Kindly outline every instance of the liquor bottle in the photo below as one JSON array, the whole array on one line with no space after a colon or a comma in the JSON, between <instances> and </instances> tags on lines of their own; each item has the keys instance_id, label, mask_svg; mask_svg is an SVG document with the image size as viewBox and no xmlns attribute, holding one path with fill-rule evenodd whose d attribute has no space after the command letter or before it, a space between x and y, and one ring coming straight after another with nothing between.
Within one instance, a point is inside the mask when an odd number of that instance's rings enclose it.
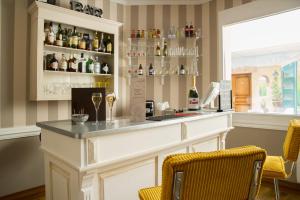
<instances>
[{"instance_id":1,"label":"liquor bottle","mask_svg":"<svg viewBox=\"0 0 300 200\"><path fill-rule=\"evenodd\" d=\"M161 34L161 33L160 29L157 29L156 34L156 38L160 38Z\"/></svg>"},{"instance_id":2,"label":"liquor bottle","mask_svg":"<svg viewBox=\"0 0 300 200\"><path fill-rule=\"evenodd\" d=\"M51 60L50 61L50 70L52 70L57 71L58 67L58 61L55 56L55 53L53 53L53 56Z\"/></svg>"},{"instance_id":3,"label":"liquor bottle","mask_svg":"<svg viewBox=\"0 0 300 200\"><path fill-rule=\"evenodd\" d=\"M156 47L155 54L156 56L160 56L161 55L160 46L159 42L158 42Z\"/></svg>"},{"instance_id":4,"label":"liquor bottle","mask_svg":"<svg viewBox=\"0 0 300 200\"><path fill-rule=\"evenodd\" d=\"M86 64L86 72L89 73L94 73L94 60L92 56L90 56Z\"/></svg>"},{"instance_id":5,"label":"liquor bottle","mask_svg":"<svg viewBox=\"0 0 300 200\"><path fill-rule=\"evenodd\" d=\"M68 65L67 59L66 58L64 54L62 54L62 57L59 64L59 71L67 71Z\"/></svg>"},{"instance_id":6,"label":"liquor bottle","mask_svg":"<svg viewBox=\"0 0 300 200\"><path fill-rule=\"evenodd\" d=\"M84 38L82 33L80 33L79 49L85 50L86 48L86 40Z\"/></svg>"},{"instance_id":7,"label":"liquor bottle","mask_svg":"<svg viewBox=\"0 0 300 200\"><path fill-rule=\"evenodd\" d=\"M188 101L189 101L188 105L188 109L191 110L199 110L199 96L196 86L196 76L194 76L193 79L193 85L191 89L189 91Z\"/></svg>"},{"instance_id":8,"label":"liquor bottle","mask_svg":"<svg viewBox=\"0 0 300 200\"><path fill-rule=\"evenodd\" d=\"M98 51L99 49L99 43L98 32L96 31L94 35L93 44L92 42L93 49L94 51Z\"/></svg>"},{"instance_id":9,"label":"liquor bottle","mask_svg":"<svg viewBox=\"0 0 300 200\"><path fill-rule=\"evenodd\" d=\"M62 33L62 35L63 47L67 47L68 45L68 38L67 33L68 35L67 29L65 28Z\"/></svg>"},{"instance_id":10,"label":"liquor bottle","mask_svg":"<svg viewBox=\"0 0 300 200\"><path fill-rule=\"evenodd\" d=\"M104 62L102 66L104 65L105 66L101 69L101 73L103 73L108 74L109 70L109 67L107 63L104 64Z\"/></svg>"},{"instance_id":11,"label":"liquor bottle","mask_svg":"<svg viewBox=\"0 0 300 200\"><path fill-rule=\"evenodd\" d=\"M61 24L58 25L58 30L56 36L56 45L59 46L63 46L63 32L61 26Z\"/></svg>"},{"instance_id":12,"label":"liquor bottle","mask_svg":"<svg viewBox=\"0 0 300 200\"><path fill-rule=\"evenodd\" d=\"M188 24L187 23L184 29L185 35L185 37L189 37L189 35L190 33Z\"/></svg>"},{"instance_id":13,"label":"liquor bottle","mask_svg":"<svg viewBox=\"0 0 300 200\"><path fill-rule=\"evenodd\" d=\"M112 43L109 35L107 38L106 45L106 49L107 53L112 53L113 51L112 50L112 46L113 48Z\"/></svg>"},{"instance_id":14,"label":"liquor bottle","mask_svg":"<svg viewBox=\"0 0 300 200\"><path fill-rule=\"evenodd\" d=\"M99 74L100 74L101 70L101 66L98 58L96 55L94 65L94 73Z\"/></svg>"},{"instance_id":15,"label":"liquor bottle","mask_svg":"<svg viewBox=\"0 0 300 200\"><path fill-rule=\"evenodd\" d=\"M184 65L181 65L179 73L181 75L185 75L186 73L186 69L185 71Z\"/></svg>"},{"instance_id":16,"label":"liquor bottle","mask_svg":"<svg viewBox=\"0 0 300 200\"><path fill-rule=\"evenodd\" d=\"M153 66L151 62L150 64L149 69L149 76L154 76L155 75L155 71Z\"/></svg>"},{"instance_id":17,"label":"liquor bottle","mask_svg":"<svg viewBox=\"0 0 300 200\"><path fill-rule=\"evenodd\" d=\"M104 33L103 34L102 32L101 37L100 43L99 52L106 52L106 47L104 39Z\"/></svg>"},{"instance_id":18,"label":"liquor bottle","mask_svg":"<svg viewBox=\"0 0 300 200\"><path fill-rule=\"evenodd\" d=\"M85 38L86 44L86 50L87 50L91 51L92 49L92 45L89 34L88 33L84 33L83 36L84 40Z\"/></svg>"},{"instance_id":19,"label":"liquor bottle","mask_svg":"<svg viewBox=\"0 0 300 200\"><path fill-rule=\"evenodd\" d=\"M43 40L44 38L44 43L47 43L47 40L48 34L50 30L50 24L46 22L45 24L44 22L44 35Z\"/></svg>"},{"instance_id":20,"label":"liquor bottle","mask_svg":"<svg viewBox=\"0 0 300 200\"><path fill-rule=\"evenodd\" d=\"M140 30L137 30L136 38L141 38Z\"/></svg>"},{"instance_id":21,"label":"liquor bottle","mask_svg":"<svg viewBox=\"0 0 300 200\"><path fill-rule=\"evenodd\" d=\"M143 29L141 33L141 38L145 38L145 31Z\"/></svg>"},{"instance_id":22,"label":"liquor bottle","mask_svg":"<svg viewBox=\"0 0 300 200\"><path fill-rule=\"evenodd\" d=\"M194 37L194 26L193 28L192 21L189 28L189 35L190 37Z\"/></svg>"},{"instance_id":23,"label":"liquor bottle","mask_svg":"<svg viewBox=\"0 0 300 200\"><path fill-rule=\"evenodd\" d=\"M163 56L167 56L168 53L166 52L168 51L167 48L167 43L168 42L164 41L163 55Z\"/></svg>"},{"instance_id":24,"label":"liquor bottle","mask_svg":"<svg viewBox=\"0 0 300 200\"><path fill-rule=\"evenodd\" d=\"M75 25L73 30L72 37L72 48L78 48L78 42L79 40L77 31Z\"/></svg>"},{"instance_id":25,"label":"liquor bottle","mask_svg":"<svg viewBox=\"0 0 300 200\"><path fill-rule=\"evenodd\" d=\"M47 36L47 44L53 45L55 41L55 35L53 31L53 26L52 22L50 22L48 35Z\"/></svg>"},{"instance_id":26,"label":"liquor bottle","mask_svg":"<svg viewBox=\"0 0 300 200\"><path fill-rule=\"evenodd\" d=\"M143 75L143 68L141 64L140 63L138 70L138 75Z\"/></svg>"},{"instance_id":27,"label":"liquor bottle","mask_svg":"<svg viewBox=\"0 0 300 200\"><path fill-rule=\"evenodd\" d=\"M86 73L86 59L84 57L84 53L81 53L81 56L78 62L78 71L82 73Z\"/></svg>"},{"instance_id":28,"label":"liquor bottle","mask_svg":"<svg viewBox=\"0 0 300 200\"><path fill-rule=\"evenodd\" d=\"M131 32L131 38L135 38L136 37L135 32L133 29Z\"/></svg>"},{"instance_id":29,"label":"liquor bottle","mask_svg":"<svg viewBox=\"0 0 300 200\"><path fill-rule=\"evenodd\" d=\"M72 33L72 29L68 29L67 35L68 39L67 43L67 47L70 47L71 49L73 41Z\"/></svg>"},{"instance_id":30,"label":"liquor bottle","mask_svg":"<svg viewBox=\"0 0 300 200\"><path fill-rule=\"evenodd\" d=\"M74 55L70 55L68 62L68 71L71 72L76 72L77 70L77 63L76 65L77 60Z\"/></svg>"}]
</instances>

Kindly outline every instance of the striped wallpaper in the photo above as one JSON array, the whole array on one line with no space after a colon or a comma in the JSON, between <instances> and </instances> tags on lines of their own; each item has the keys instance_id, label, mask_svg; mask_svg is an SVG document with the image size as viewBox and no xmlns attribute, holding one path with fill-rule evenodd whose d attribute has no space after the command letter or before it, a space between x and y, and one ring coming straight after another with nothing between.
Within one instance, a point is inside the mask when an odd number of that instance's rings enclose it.
<instances>
[{"instance_id":1,"label":"striped wallpaper","mask_svg":"<svg viewBox=\"0 0 300 200\"><path fill-rule=\"evenodd\" d=\"M192 22L198 28L202 29L203 38L199 43L199 52L202 56L199 61L199 73L201 74L197 79L197 88L201 95L206 90L209 83L217 79L217 12L226 9L246 3L252 0L213 0L207 3L200 5L161 5L139 6L125 6L106 0L80 0L85 3L103 8L104 12L104 18L120 21L124 23L122 30L120 30L120 74L119 89L121 99L118 101L117 112L118 115L126 115L128 112L129 98L128 82L126 78L127 73L125 52L127 38L131 29L140 29L157 28L168 30L171 25L182 27L188 22ZM29 17L27 13L27 6L34 0L1 0L1 34L1 40L0 91L0 128L29 125L35 124L36 121L64 119L69 118L70 114L70 101L64 101L34 102L29 101L29 42L30 28ZM176 108L180 108L185 106L187 102L186 93L191 85L191 78L181 77L167 77L163 86L160 82L160 78L156 77L154 78L147 78L147 99L152 99L156 101L169 101L172 107ZM59 5L65 7L69 7L69 0L57 0ZM188 61L182 58L177 60L172 61L172 64L185 63ZM12 45L10 41L14 41Z\"/></svg>"}]
</instances>

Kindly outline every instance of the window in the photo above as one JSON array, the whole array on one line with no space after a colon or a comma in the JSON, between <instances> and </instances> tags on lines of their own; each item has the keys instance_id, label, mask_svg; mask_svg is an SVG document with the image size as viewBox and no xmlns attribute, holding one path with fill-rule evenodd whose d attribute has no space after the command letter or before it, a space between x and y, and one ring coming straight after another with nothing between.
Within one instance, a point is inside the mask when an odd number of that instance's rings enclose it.
<instances>
[{"instance_id":1,"label":"window","mask_svg":"<svg viewBox=\"0 0 300 200\"><path fill-rule=\"evenodd\" d=\"M225 50L230 52L230 61L233 89L233 100L235 111L240 112L286 114L300 114L300 27L296 22L300 20L300 9L291 11L262 18L227 26L226 31L228 41L224 41L230 48Z\"/></svg>"}]
</instances>

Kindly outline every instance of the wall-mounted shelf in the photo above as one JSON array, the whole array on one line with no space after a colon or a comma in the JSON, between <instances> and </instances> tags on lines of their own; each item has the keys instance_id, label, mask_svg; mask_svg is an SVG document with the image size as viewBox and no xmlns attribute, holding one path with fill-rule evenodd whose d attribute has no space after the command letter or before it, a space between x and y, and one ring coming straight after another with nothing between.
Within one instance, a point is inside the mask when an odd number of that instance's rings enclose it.
<instances>
[{"instance_id":1,"label":"wall-mounted shelf","mask_svg":"<svg viewBox=\"0 0 300 200\"><path fill-rule=\"evenodd\" d=\"M118 97L119 55L119 28L122 24L118 22L89 15L61 7L55 6L37 1L34 1L31 5L28 10L31 16L30 62L30 99L35 101L54 100L71 100L71 88L80 86L81 87L85 86L92 87L92 85L101 85L102 83L109 86L109 90L114 92ZM111 36L113 54L86 50L44 44L44 40L45 36L44 31L44 23L52 22L55 24L60 24L66 28L71 28L76 27L81 31L91 34L96 32L105 34ZM66 54L76 54L78 59L81 53L95 57L99 57L102 64L107 63L109 67L109 74L99 74L72 72L56 71L47 71L45 67L44 57L49 53L54 53L57 55Z\"/></svg>"},{"instance_id":2,"label":"wall-mounted shelf","mask_svg":"<svg viewBox=\"0 0 300 200\"><path fill-rule=\"evenodd\" d=\"M108 53L93 51L78 49L66 47L62 47L53 45L49 45L45 44L44 47L44 51L56 52L67 53L72 53L79 54L83 53L92 55L107 56L113 56L113 54L109 53Z\"/></svg>"},{"instance_id":3,"label":"wall-mounted shelf","mask_svg":"<svg viewBox=\"0 0 300 200\"><path fill-rule=\"evenodd\" d=\"M63 75L78 76L93 76L106 77L110 77L113 75L111 74L105 74L89 73L73 72L62 71L58 71L44 70L44 73L54 74Z\"/></svg>"}]
</instances>

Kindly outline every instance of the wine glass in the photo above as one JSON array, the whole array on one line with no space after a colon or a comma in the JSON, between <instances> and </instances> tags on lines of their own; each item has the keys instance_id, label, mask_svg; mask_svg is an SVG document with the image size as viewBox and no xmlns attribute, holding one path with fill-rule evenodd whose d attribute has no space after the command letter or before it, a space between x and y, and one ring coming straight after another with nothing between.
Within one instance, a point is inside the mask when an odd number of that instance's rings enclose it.
<instances>
[{"instance_id":1,"label":"wine glass","mask_svg":"<svg viewBox=\"0 0 300 200\"><path fill-rule=\"evenodd\" d=\"M98 117L98 113L99 107L102 101L102 94L100 93L92 93L92 101L94 105L96 114L96 120L95 124L97 125L99 124Z\"/></svg>"},{"instance_id":2,"label":"wine glass","mask_svg":"<svg viewBox=\"0 0 300 200\"><path fill-rule=\"evenodd\" d=\"M106 97L106 101L110 110L110 123L112 123L112 111L115 100L116 102L116 97L115 93L110 93L112 94L108 94Z\"/></svg>"}]
</instances>

